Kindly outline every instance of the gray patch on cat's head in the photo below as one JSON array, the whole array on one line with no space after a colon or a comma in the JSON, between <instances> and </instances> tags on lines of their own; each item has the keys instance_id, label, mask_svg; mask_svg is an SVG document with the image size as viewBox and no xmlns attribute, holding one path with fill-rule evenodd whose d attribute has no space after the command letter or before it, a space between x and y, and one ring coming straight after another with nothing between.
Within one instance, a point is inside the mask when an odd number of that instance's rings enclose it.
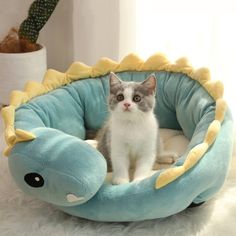
<instances>
[{"instance_id":1,"label":"gray patch on cat's head","mask_svg":"<svg viewBox=\"0 0 236 236\"><path fill-rule=\"evenodd\" d=\"M141 101L136 103L138 109L142 111L143 112L147 112L153 110L155 105L156 80L155 75L150 75L147 79L140 83L138 82L125 82L121 80L113 73L111 73L110 76L110 92L109 101L110 109L113 111L119 102L118 100L117 102L117 95L123 93L125 89L129 87L132 88L133 92L133 97L134 95L138 95L141 97Z\"/></svg>"},{"instance_id":2,"label":"gray patch on cat's head","mask_svg":"<svg viewBox=\"0 0 236 236\"><path fill-rule=\"evenodd\" d=\"M112 71L109 76L109 80L110 94L114 94L116 95L119 90L123 87L122 85L122 81L119 79L117 75L115 75Z\"/></svg>"},{"instance_id":3,"label":"gray patch on cat's head","mask_svg":"<svg viewBox=\"0 0 236 236\"><path fill-rule=\"evenodd\" d=\"M110 93L109 100L109 105L111 110L114 110L117 105L119 102L118 102L116 97L118 96L114 95L116 94ZM117 91L117 95L123 91L122 89L118 90Z\"/></svg>"},{"instance_id":4,"label":"gray patch on cat's head","mask_svg":"<svg viewBox=\"0 0 236 236\"><path fill-rule=\"evenodd\" d=\"M109 101L110 109L113 110L114 110L117 104L119 103L116 98L118 94L123 93L124 89L123 83L112 71L109 76L109 84L110 90Z\"/></svg>"},{"instance_id":5,"label":"gray patch on cat's head","mask_svg":"<svg viewBox=\"0 0 236 236\"><path fill-rule=\"evenodd\" d=\"M143 82L141 82L142 87L141 85L142 92L147 96L149 95L153 95L155 96L157 84L157 82L156 78L154 74L149 75Z\"/></svg>"},{"instance_id":6,"label":"gray patch on cat's head","mask_svg":"<svg viewBox=\"0 0 236 236\"><path fill-rule=\"evenodd\" d=\"M134 95L136 94L140 95L142 99L141 100L139 103L137 103L139 109L144 112L147 112L155 108L155 102L156 84L157 84L155 75L153 74L152 74L148 77L142 82L141 83L137 83L134 88Z\"/></svg>"},{"instance_id":7,"label":"gray patch on cat's head","mask_svg":"<svg viewBox=\"0 0 236 236\"><path fill-rule=\"evenodd\" d=\"M142 87L138 86L138 87L134 89L134 95L136 95L136 94L140 96L141 96L141 101L137 103L136 103L139 109L140 110L144 112L147 112L152 110L153 108L154 110L155 104L155 96L153 95L148 94L146 90L142 89Z\"/></svg>"}]
</instances>

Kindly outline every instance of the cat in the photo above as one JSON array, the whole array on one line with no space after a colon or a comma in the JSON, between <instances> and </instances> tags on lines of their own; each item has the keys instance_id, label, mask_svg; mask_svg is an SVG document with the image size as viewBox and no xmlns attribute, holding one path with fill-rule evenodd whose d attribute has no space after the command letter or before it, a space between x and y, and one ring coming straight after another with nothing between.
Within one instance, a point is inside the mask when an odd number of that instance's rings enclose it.
<instances>
[{"instance_id":1,"label":"cat","mask_svg":"<svg viewBox=\"0 0 236 236\"><path fill-rule=\"evenodd\" d=\"M98 143L97 148L104 156L106 158L108 165L108 170L112 170L112 184L117 185L127 183L130 181L129 170L132 165L135 165L133 176L133 181L139 181L149 176L156 159L161 162L172 163L176 158L174 154L161 154L161 141L159 135L159 125L154 113L155 103L155 98L157 87L157 80L154 74L149 75L143 82L124 82L115 74L111 72L109 76L109 89L110 87L109 102L110 114L109 118L102 129L98 133L96 139Z\"/></svg>"}]
</instances>

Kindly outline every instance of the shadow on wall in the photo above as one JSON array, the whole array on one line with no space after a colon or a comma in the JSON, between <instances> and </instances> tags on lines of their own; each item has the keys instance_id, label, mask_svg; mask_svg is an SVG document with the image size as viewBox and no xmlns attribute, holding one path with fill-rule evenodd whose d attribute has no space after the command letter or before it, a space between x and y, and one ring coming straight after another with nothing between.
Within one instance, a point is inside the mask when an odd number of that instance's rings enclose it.
<instances>
[{"instance_id":1,"label":"shadow on wall","mask_svg":"<svg viewBox=\"0 0 236 236\"><path fill-rule=\"evenodd\" d=\"M52 68L64 72L73 61L73 50L74 52L73 43L73 0L60 0L52 16L47 23L41 32L39 39L40 43L46 46L47 50L48 68Z\"/></svg>"},{"instance_id":2,"label":"shadow on wall","mask_svg":"<svg viewBox=\"0 0 236 236\"><path fill-rule=\"evenodd\" d=\"M48 67L64 72L66 71L73 61L81 61L89 65L93 65L101 57L105 56L117 59L119 47L119 1L101 0L69 0L65 1L61 0L56 9L53 16L47 24L41 33L40 42L45 45L46 45L48 58Z\"/></svg>"},{"instance_id":3,"label":"shadow on wall","mask_svg":"<svg viewBox=\"0 0 236 236\"><path fill-rule=\"evenodd\" d=\"M97 0L61 0L58 5L53 15L41 33L41 43L46 45L48 53L48 67L65 72L73 61L80 61L91 66L95 64L102 57L108 57L116 61L118 61L129 53L135 51L135 32L135 7L134 9L135 0L123 1Z\"/></svg>"}]
</instances>

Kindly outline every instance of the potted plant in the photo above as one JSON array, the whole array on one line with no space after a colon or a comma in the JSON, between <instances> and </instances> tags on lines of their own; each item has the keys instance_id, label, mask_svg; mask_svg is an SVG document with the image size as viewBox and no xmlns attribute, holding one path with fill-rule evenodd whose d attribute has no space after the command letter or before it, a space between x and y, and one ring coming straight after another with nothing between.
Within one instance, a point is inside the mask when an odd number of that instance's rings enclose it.
<instances>
[{"instance_id":1,"label":"potted plant","mask_svg":"<svg viewBox=\"0 0 236 236\"><path fill-rule=\"evenodd\" d=\"M48 20L53 12L59 0L35 0L31 5L29 9L27 18L21 23L19 29L12 28L6 37L2 41L0 44L0 104L5 105L9 104L9 93L13 90L22 90L26 81L30 80L41 81L47 68L46 51L45 47L37 43L38 36L40 31Z\"/></svg>"}]
</instances>

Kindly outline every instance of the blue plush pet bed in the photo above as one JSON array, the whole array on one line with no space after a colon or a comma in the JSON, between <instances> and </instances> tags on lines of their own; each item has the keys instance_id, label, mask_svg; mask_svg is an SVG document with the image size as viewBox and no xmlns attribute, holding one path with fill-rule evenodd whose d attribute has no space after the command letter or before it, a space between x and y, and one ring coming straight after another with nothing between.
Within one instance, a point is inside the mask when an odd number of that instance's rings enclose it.
<instances>
[{"instance_id":1,"label":"blue plush pet bed","mask_svg":"<svg viewBox=\"0 0 236 236\"><path fill-rule=\"evenodd\" d=\"M223 99L223 85L219 82L210 81L209 71L205 69L194 70L183 57L172 65L162 54L157 54L144 61L132 54L118 63L106 58L101 59L93 68L81 63L74 63L65 74L50 69L46 74L42 85L31 81L27 84L24 91L14 91L11 96L10 105L2 110L6 128L5 132L7 147L5 153L9 158L9 167L12 175L19 188L25 192L54 205L65 212L77 216L98 221L134 221L166 217L181 211L191 205L198 205L210 199L222 186L226 177L232 152L232 145L233 141L232 130L233 125L231 116ZM155 171L152 176L141 181L116 186L111 184L106 178L107 168L106 162L102 154L85 142L86 131L97 130L102 126L109 113L107 104L108 88L108 75L110 71L116 72L122 80L130 81L143 81L150 73L154 73L158 79L158 87L155 112L159 120L160 127L178 130L182 130L184 134L190 141L183 155L170 168Z\"/></svg>"}]
</instances>

